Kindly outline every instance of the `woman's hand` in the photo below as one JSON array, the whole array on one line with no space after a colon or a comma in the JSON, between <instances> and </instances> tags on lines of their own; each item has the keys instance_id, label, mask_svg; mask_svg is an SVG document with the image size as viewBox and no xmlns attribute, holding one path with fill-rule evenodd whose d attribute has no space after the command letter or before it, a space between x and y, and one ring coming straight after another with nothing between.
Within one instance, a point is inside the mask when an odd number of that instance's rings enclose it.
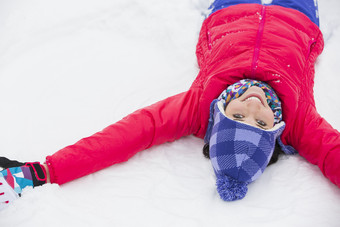
<instances>
[{"instance_id":1,"label":"woman's hand","mask_svg":"<svg viewBox=\"0 0 340 227\"><path fill-rule=\"evenodd\" d=\"M7 182L0 172L0 210L1 210L7 207L8 205L19 197L19 194L14 191L13 189Z\"/></svg>"},{"instance_id":2,"label":"woman's hand","mask_svg":"<svg viewBox=\"0 0 340 227\"><path fill-rule=\"evenodd\" d=\"M27 187L33 187L45 184L47 180L47 176L45 167L38 162L30 163L31 162L26 163L10 160L4 157L0 157L0 167L4 169L0 173L0 210L8 206L9 204L20 196L23 189Z\"/></svg>"}]
</instances>

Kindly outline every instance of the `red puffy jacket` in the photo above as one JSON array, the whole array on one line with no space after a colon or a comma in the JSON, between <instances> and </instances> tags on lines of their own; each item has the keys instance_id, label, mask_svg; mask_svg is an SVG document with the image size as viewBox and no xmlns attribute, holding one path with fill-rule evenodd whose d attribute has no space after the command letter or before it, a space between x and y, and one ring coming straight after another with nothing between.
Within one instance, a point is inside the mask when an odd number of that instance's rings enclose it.
<instances>
[{"instance_id":1,"label":"red puffy jacket","mask_svg":"<svg viewBox=\"0 0 340 227\"><path fill-rule=\"evenodd\" d=\"M245 78L260 80L270 84L277 93L282 102L283 118L286 123L286 128L281 138L284 144L293 146L298 152L310 162L319 166L324 175L330 179L336 185L340 186L340 133L334 129L317 113L313 95L314 73L314 64L317 57L322 51L324 45L322 34L318 27L303 14L295 10L276 6L264 6L256 4L243 4L229 7L215 12L205 20L202 26L196 50L200 71L197 77L188 91L168 98L145 108L138 110L112 125L97 133L61 150L45 159L51 175L51 182L61 184L94 172L114 164L126 161L137 152L148 148L154 145L176 140L183 136L192 134L203 139L207 128L210 104L227 86Z\"/></svg>"}]
</instances>

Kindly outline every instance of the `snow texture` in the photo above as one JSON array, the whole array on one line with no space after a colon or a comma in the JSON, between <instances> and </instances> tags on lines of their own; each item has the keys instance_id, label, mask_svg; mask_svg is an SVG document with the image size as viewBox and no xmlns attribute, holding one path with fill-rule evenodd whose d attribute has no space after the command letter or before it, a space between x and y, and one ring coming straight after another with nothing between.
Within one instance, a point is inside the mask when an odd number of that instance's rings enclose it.
<instances>
[{"instance_id":1,"label":"snow texture","mask_svg":"<svg viewBox=\"0 0 340 227\"><path fill-rule=\"evenodd\" d=\"M198 72L195 54L195 47L200 27L209 4L209 0L97 0L61 0L55 1L33 0L1 0L0 8L0 155L23 161L44 161L45 157L83 137L88 136L117 121L132 111L188 89ZM139 153L125 163L116 165L61 186L51 185L25 190L22 197L0 213L0 226L151 226L277 226L340 226L340 189L323 176L320 170L299 156L281 158L278 163L268 168L257 181L249 185L249 192L243 200L234 202L225 202L220 199L216 190L214 173L209 160L205 159L202 154L203 140L189 136L174 142L161 145ZM325 48L316 65L315 93L316 103L320 114L332 124L334 128L340 130L339 112L340 108L339 72L340 46L340 0L319 0L321 27L325 40Z\"/></svg>"}]
</instances>

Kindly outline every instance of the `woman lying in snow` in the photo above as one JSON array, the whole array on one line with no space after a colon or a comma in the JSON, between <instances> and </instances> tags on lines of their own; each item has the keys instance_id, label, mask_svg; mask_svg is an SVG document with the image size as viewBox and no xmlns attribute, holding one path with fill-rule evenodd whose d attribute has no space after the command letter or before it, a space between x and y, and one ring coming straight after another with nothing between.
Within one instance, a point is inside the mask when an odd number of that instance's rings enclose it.
<instances>
[{"instance_id":1,"label":"woman lying in snow","mask_svg":"<svg viewBox=\"0 0 340 227\"><path fill-rule=\"evenodd\" d=\"M323 50L323 39L319 26L317 6L313 0L275 0L269 5L262 5L260 0L216 0L212 5L212 12L202 25L196 51L200 72L188 91L176 95L137 111L97 133L61 150L46 158L46 163L23 163L0 157L0 166L4 168L0 175L0 208L4 207L17 198L25 187L42 185L48 182L62 184L92 173L117 163L124 162L138 152L154 145L176 140L184 136L192 134L205 140L204 154L210 158L217 177L217 189L223 200L230 201L243 198L247 191L247 185L259 177L267 165L275 161L280 150L287 154L299 153L310 162L319 166L324 175L340 187L340 133L334 129L317 113L313 96L314 66L317 57Z\"/></svg>"}]
</instances>

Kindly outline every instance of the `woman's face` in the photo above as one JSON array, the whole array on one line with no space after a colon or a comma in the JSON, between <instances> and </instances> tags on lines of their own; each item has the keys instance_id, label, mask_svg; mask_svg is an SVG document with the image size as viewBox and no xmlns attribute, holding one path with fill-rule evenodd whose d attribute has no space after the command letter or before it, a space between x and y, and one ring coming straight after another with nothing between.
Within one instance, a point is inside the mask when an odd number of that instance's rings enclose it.
<instances>
[{"instance_id":1,"label":"woman's face","mask_svg":"<svg viewBox=\"0 0 340 227\"><path fill-rule=\"evenodd\" d=\"M240 121L253 126L264 129L271 129L274 125L274 116L273 112L267 103L267 100L264 91L260 88L256 86L251 86L253 87L248 88L246 92L239 97L231 101L227 106L225 112L228 117L233 120Z\"/></svg>"}]
</instances>

